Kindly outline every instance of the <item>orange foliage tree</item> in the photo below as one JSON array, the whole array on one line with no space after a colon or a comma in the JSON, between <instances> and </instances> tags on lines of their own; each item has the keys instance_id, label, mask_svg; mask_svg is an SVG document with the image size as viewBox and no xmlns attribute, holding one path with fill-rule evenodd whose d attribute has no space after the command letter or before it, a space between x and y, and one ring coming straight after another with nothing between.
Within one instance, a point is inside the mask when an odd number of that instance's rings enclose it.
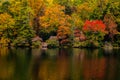
<instances>
[{"instance_id":1,"label":"orange foliage tree","mask_svg":"<svg viewBox=\"0 0 120 80\"><path fill-rule=\"evenodd\" d=\"M68 39L71 34L71 31L69 27L64 26L60 26L58 29L57 33L57 37L59 40L60 44L65 44L71 41Z\"/></svg>"},{"instance_id":2,"label":"orange foliage tree","mask_svg":"<svg viewBox=\"0 0 120 80\"><path fill-rule=\"evenodd\" d=\"M54 32L55 36L57 34L59 40L60 36L62 36L70 33L71 29L70 31L71 24L70 23L71 17L67 15L64 13L65 7L62 6L57 4L53 4L55 5L48 6L44 11L45 11L43 16L40 16L39 19L40 20L39 23L41 25L40 29L41 27L41 33L43 31L45 33L49 33L49 36L51 34L52 36ZM61 33L62 30L63 33ZM40 36L42 36L41 34Z\"/></svg>"}]
</instances>

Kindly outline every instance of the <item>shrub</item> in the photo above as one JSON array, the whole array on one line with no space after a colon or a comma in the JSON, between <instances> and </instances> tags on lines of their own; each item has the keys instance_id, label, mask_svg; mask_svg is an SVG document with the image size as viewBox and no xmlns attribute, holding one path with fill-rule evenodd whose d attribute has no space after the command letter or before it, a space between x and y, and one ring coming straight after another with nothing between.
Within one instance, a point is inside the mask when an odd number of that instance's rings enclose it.
<instances>
[{"instance_id":1,"label":"shrub","mask_svg":"<svg viewBox=\"0 0 120 80\"><path fill-rule=\"evenodd\" d=\"M25 38L21 37L18 37L18 38L14 40L12 44L14 45L12 46L19 47L31 47L30 45ZM40 41L36 41L34 42L30 42L32 43L32 47L39 47L41 44L41 42Z\"/></svg>"},{"instance_id":2,"label":"shrub","mask_svg":"<svg viewBox=\"0 0 120 80\"><path fill-rule=\"evenodd\" d=\"M91 48L96 48L100 47L100 45L98 41L89 41L86 43L86 47Z\"/></svg>"},{"instance_id":3,"label":"shrub","mask_svg":"<svg viewBox=\"0 0 120 80\"><path fill-rule=\"evenodd\" d=\"M119 33L115 35L114 38L114 42L113 46L118 47L120 46L120 33Z\"/></svg>"},{"instance_id":4,"label":"shrub","mask_svg":"<svg viewBox=\"0 0 120 80\"><path fill-rule=\"evenodd\" d=\"M59 42L55 39L49 39L46 41L48 46L46 47L51 48L57 48L59 46Z\"/></svg>"},{"instance_id":5,"label":"shrub","mask_svg":"<svg viewBox=\"0 0 120 80\"><path fill-rule=\"evenodd\" d=\"M41 41L34 41L36 42L32 42L32 47L36 48L40 47L41 43Z\"/></svg>"},{"instance_id":6,"label":"shrub","mask_svg":"<svg viewBox=\"0 0 120 80\"><path fill-rule=\"evenodd\" d=\"M25 41L26 39L22 37L16 37L18 38L13 41L13 45L16 47L21 46L25 46L26 41L25 43Z\"/></svg>"},{"instance_id":7,"label":"shrub","mask_svg":"<svg viewBox=\"0 0 120 80\"><path fill-rule=\"evenodd\" d=\"M90 47L98 47L102 46L102 42L104 39L105 34L107 33L105 24L100 20L96 20L90 21L87 20L84 25L83 28L83 30L87 38L87 45L85 46Z\"/></svg>"},{"instance_id":8,"label":"shrub","mask_svg":"<svg viewBox=\"0 0 120 80\"><path fill-rule=\"evenodd\" d=\"M100 44L96 41L92 42L94 41L92 41L86 40L88 41L78 42L74 42L73 47L82 48L96 48L100 47Z\"/></svg>"},{"instance_id":9,"label":"shrub","mask_svg":"<svg viewBox=\"0 0 120 80\"><path fill-rule=\"evenodd\" d=\"M75 41L73 45L73 47L79 48L83 48L86 47L86 41L82 42Z\"/></svg>"}]
</instances>

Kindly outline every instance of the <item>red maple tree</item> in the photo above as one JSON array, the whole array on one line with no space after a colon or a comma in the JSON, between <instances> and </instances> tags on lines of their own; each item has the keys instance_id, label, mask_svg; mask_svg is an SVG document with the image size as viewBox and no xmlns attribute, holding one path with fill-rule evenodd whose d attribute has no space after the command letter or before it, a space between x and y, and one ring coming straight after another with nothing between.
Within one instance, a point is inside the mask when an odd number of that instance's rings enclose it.
<instances>
[{"instance_id":1,"label":"red maple tree","mask_svg":"<svg viewBox=\"0 0 120 80\"><path fill-rule=\"evenodd\" d=\"M105 33L106 31L105 32L106 27L104 23L100 20L95 20L91 21L87 20L86 21L83 27L83 31L88 31L97 32L101 32Z\"/></svg>"},{"instance_id":2,"label":"red maple tree","mask_svg":"<svg viewBox=\"0 0 120 80\"><path fill-rule=\"evenodd\" d=\"M104 21L103 19L105 26L106 24L106 30L108 33L109 37L107 38L110 38L113 43L114 39L114 35L117 34L118 34L117 25L115 21L115 19L113 15L111 14L106 14L104 17Z\"/></svg>"}]
</instances>

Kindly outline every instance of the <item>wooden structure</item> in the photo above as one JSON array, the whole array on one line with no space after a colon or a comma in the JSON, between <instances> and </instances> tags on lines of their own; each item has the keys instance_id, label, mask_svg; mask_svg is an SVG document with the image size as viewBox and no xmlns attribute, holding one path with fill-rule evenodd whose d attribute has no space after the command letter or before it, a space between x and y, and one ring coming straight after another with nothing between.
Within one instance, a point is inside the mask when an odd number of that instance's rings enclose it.
<instances>
[{"instance_id":1,"label":"wooden structure","mask_svg":"<svg viewBox=\"0 0 120 80\"><path fill-rule=\"evenodd\" d=\"M41 45L42 49L47 49L47 45L48 46L46 42L42 42L42 47Z\"/></svg>"}]
</instances>

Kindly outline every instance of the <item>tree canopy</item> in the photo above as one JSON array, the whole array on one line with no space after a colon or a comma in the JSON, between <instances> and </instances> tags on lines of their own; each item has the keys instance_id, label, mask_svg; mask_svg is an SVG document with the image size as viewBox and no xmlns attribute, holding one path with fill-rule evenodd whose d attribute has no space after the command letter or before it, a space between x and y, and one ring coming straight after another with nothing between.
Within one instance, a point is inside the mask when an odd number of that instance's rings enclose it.
<instances>
[{"instance_id":1,"label":"tree canopy","mask_svg":"<svg viewBox=\"0 0 120 80\"><path fill-rule=\"evenodd\" d=\"M32 40L33 37L37 36L41 37L45 42L50 36L57 36L58 40L61 40L61 38L66 39L69 41L73 40L74 36L74 30L77 29L78 29L84 33L82 34L86 34L87 37L87 34L85 33L91 32L96 35L95 32L99 32L103 34L105 34L101 36L103 37L106 35L108 35L108 37L112 39L112 43L114 40L115 35L119 35L120 27L120 4L119 0L72 0L4 0L0 1L0 38L4 38L9 40L8 44L9 43L19 43L18 40L20 40L20 42L27 42L30 44ZM93 35L88 35L91 36Z\"/></svg>"}]
</instances>

